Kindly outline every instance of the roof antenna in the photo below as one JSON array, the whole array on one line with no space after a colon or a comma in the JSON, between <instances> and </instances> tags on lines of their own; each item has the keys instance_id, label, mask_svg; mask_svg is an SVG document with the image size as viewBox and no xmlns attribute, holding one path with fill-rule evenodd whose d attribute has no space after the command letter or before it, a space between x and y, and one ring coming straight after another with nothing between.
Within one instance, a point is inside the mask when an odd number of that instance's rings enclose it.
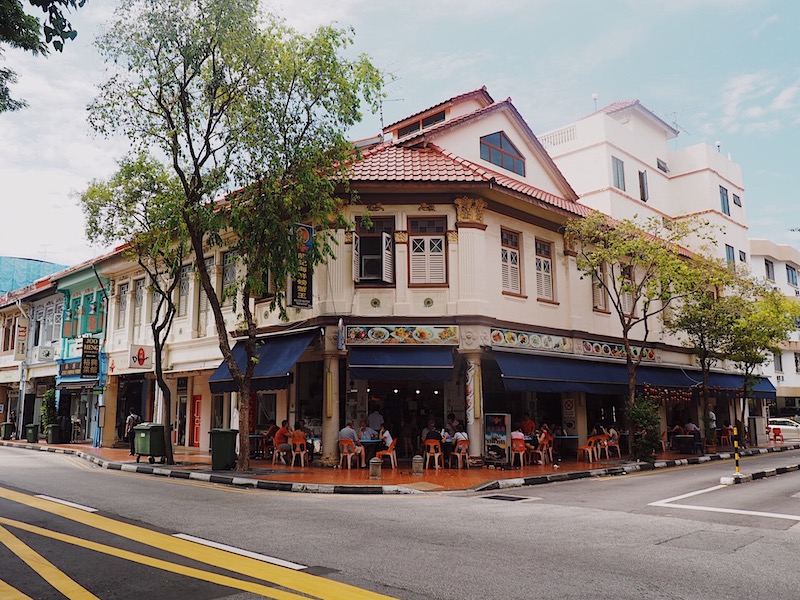
<instances>
[{"instance_id":1,"label":"roof antenna","mask_svg":"<svg viewBox=\"0 0 800 600\"><path fill-rule=\"evenodd\" d=\"M592 94L591 97L594 103L594 111L597 112L597 105L598 95L596 92Z\"/></svg>"},{"instance_id":2,"label":"roof antenna","mask_svg":"<svg viewBox=\"0 0 800 600\"><path fill-rule=\"evenodd\" d=\"M395 99L389 99L381 100L379 107L380 120L381 128L381 132L383 132L385 126L384 123L384 117L383 108L384 102L401 102L405 100L401 98L397 98Z\"/></svg>"}]
</instances>

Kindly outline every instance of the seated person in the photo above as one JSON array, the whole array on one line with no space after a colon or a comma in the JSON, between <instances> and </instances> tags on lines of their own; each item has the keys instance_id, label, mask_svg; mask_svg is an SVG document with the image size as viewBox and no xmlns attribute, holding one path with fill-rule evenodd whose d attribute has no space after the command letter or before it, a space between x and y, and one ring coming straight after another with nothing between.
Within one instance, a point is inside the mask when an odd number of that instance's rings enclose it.
<instances>
[{"instance_id":1,"label":"seated person","mask_svg":"<svg viewBox=\"0 0 800 600\"><path fill-rule=\"evenodd\" d=\"M456 444L460 441L464 440L468 440L468 436L464 428L464 424L458 423L455 434L454 433L453 438Z\"/></svg>"},{"instance_id":2,"label":"seated person","mask_svg":"<svg viewBox=\"0 0 800 600\"><path fill-rule=\"evenodd\" d=\"M313 437L313 433L310 428L307 427L305 420L301 419L297 421L295 429L300 429L304 433L306 437Z\"/></svg>"},{"instance_id":3,"label":"seated person","mask_svg":"<svg viewBox=\"0 0 800 600\"><path fill-rule=\"evenodd\" d=\"M453 437L456 431L459 422L454 413L449 413L447 416L447 420L445 425L445 429L448 435L448 439Z\"/></svg>"},{"instance_id":4,"label":"seated person","mask_svg":"<svg viewBox=\"0 0 800 600\"><path fill-rule=\"evenodd\" d=\"M596 423L594 427L590 432L590 436L597 436L604 435L607 433L604 427L600 423Z\"/></svg>"},{"instance_id":5,"label":"seated person","mask_svg":"<svg viewBox=\"0 0 800 600\"><path fill-rule=\"evenodd\" d=\"M434 440L443 441L443 439L440 431L436 429L434 421L428 422L428 427L423 430L423 440Z\"/></svg>"},{"instance_id":6,"label":"seated person","mask_svg":"<svg viewBox=\"0 0 800 600\"><path fill-rule=\"evenodd\" d=\"M275 451L286 452L291 452L291 447L289 441L292 435L292 430L289 426L289 420L283 420L280 428L276 432L274 436L274 443Z\"/></svg>"},{"instance_id":7,"label":"seated person","mask_svg":"<svg viewBox=\"0 0 800 600\"><path fill-rule=\"evenodd\" d=\"M368 424L366 420L362 420L360 424L359 433L359 438L362 440L372 440L377 438L378 432L371 428Z\"/></svg>"},{"instance_id":8,"label":"seated person","mask_svg":"<svg viewBox=\"0 0 800 600\"><path fill-rule=\"evenodd\" d=\"M392 436L386 423L381 426L379 437L384 445L384 449L388 449L391 444L393 440Z\"/></svg>"},{"instance_id":9,"label":"seated person","mask_svg":"<svg viewBox=\"0 0 800 600\"><path fill-rule=\"evenodd\" d=\"M525 412L522 420L520 424L521 429L524 435L528 437L531 437L536 429L536 422L533 420L528 412Z\"/></svg>"},{"instance_id":10,"label":"seated person","mask_svg":"<svg viewBox=\"0 0 800 600\"><path fill-rule=\"evenodd\" d=\"M510 436L511 440L519 439L524 441L525 435L522 430L520 425L515 425L512 429Z\"/></svg>"},{"instance_id":11,"label":"seated person","mask_svg":"<svg viewBox=\"0 0 800 600\"><path fill-rule=\"evenodd\" d=\"M695 431L700 431L699 427L696 425L690 420L685 424L684 429L687 435L688 434L694 434Z\"/></svg>"},{"instance_id":12,"label":"seated person","mask_svg":"<svg viewBox=\"0 0 800 600\"><path fill-rule=\"evenodd\" d=\"M676 423L673 428L669 430L672 435L683 435L684 433L684 429L680 426L682 425Z\"/></svg>"},{"instance_id":13,"label":"seated person","mask_svg":"<svg viewBox=\"0 0 800 600\"><path fill-rule=\"evenodd\" d=\"M338 440L351 440L355 445L355 452L357 457L360 457L361 466L362 468L366 467L364 448L361 444L357 434L353 426L353 422L348 420L345 426L339 433Z\"/></svg>"},{"instance_id":14,"label":"seated person","mask_svg":"<svg viewBox=\"0 0 800 600\"><path fill-rule=\"evenodd\" d=\"M612 424L607 431L607 432L609 436L609 441L613 443L618 443L619 441L619 433Z\"/></svg>"}]
</instances>

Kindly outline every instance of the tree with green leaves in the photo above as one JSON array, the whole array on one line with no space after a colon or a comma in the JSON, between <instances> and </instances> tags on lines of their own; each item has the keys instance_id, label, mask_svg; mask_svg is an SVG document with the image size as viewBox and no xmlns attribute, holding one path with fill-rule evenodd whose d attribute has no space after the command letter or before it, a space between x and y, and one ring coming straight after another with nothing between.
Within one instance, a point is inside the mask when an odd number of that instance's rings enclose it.
<instances>
[{"instance_id":1,"label":"tree with green leaves","mask_svg":"<svg viewBox=\"0 0 800 600\"><path fill-rule=\"evenodd\" d=\"M30 52L35 55L48 55L49 43L58 51L62 51L65 41L75 39L77 33L65 16L65 12L84 6L86 0L29 0L30 5L45 12L47 17L42 23L34 16L26 13L21 0L0 0L0 44L7 44L12 48ZM17 81L16 73L12 69L0 68L0 113L17 110L26 106L25 102L11 98L9 86ZM3 51L0 47L0 57Z\"/></svg>"},{"instance_id":2,"label":"tree with green leaves","mask_svg":"<svg viewBox=\"0 0 800 600\"><path fill-rule=\"evenodd\" d=\"M632 220L613 221L604 214L597 212L587 217L568 221L565 227L565 239L568 249L576 253L577 267L607 299L612 313L617 317L625 353L629 384L628 405L636 404L636 371L645 353L641 351L646 343L652 330L654 320L681 299L700 289L706 289L714 283L703 261L694 260L684 248L688 241L708 239L708 223L692 220L675 221L665 224L662 219L652 218L639 222Z\"/></svg>"},{"instance_id":3,"label":"tree with green leaves","mask_svg":"<svg viewBox=\"0 0 800 600\"><path fill-rule=\"evenodd\" d=\"M117 172L106 181L93 180L80 197L86 221L86 235L88 239L106 245L120 241L125 241L124 255L135 262L147 273L155 304L150 325L154 343L154 365L156 381L162 395L162 416L167 464L174 464L174 460L169 425L172 421L171 408L171 392L164 375L164 352L176 312L174 293L180 279L180 271L188 251L186 230L180 215L180 206L183 199L177 178L168 172L161 163L143 154L122 159Z\"/></svg>"},{"instance_id":4,"label":"tree with green leaves","mask_svg":"<svg viewBox=\"0 0 800 600\"><path fill-rule=\"evenodd\" d=\"M744 400L750 396L757 377L756 372L760 366L770 361L775 353L780 352L780 344L788 339L790 333L797 329L797 321L800 316L800 303L793 297L788 297L766 283L750 280L741 282L734 292L741 300L737 317L734 322L730 343L726 350L727 355L741 372L743 377L742 396L742 406L735 406L735 420L740 423L744 417ZM743 437L743 427L739 426L739 435Z\"/></svg>"},{"instance_id":5,"label":"tree with green leaves","mask_svg":"<svg viewBox=\"0 0 800 600\"><path fill-rule=\"evenodd\" d=\"M714 284L713 288L697 289L683 298L672 313L664 316L665 330L674 334L683 334L683 344L692 350L696 357L701 370L702 382L701 394L706 426L706 439L714 444L716 432L709 428L708 413L712 409L709 396L709 379L711 370L718 362L728 358L728 351L732 343L735 332L735 324L742 311L742 305L745 301L740 295L727 292L736 283L742 281L742 276L735 273L725 265L709 259L706 264Z\"/></svg>"},{"instance_id":6,"label":"tree with green leaves","mask_svg":"<svg viewBox=\"0 0 800 600\"><path fill-rule=\"evenodd\" d=\"M345 57L352 42L352 32L324 26L308 36L300 34L271 16L259 21L257 0L155 0L146 3L123 0L114 22L97 44L112 71L90 108L90 123L101 133L123 132L136 147L158 149L180 182L182 198L179 213L185 227L199 281L214 317L220 350L238 388L240 423L249 423L249 398L256 357L258 327L253 300L270 293L269 309L288 319L287 282L300 273L297 223L315 226L316 235L305 258L310 269L334 255L333 232L349 225L344 218L337 187L347 188L346 164L355 156L353 147L346 137L347 130L361 118L360 107L364 100L375 109L381 93L382 75L365 56ZM225 246L239 257L241 273L232 289L215 290L203 257L207 248ZM247 359L240 365L234 360L221 302L229 295L236 297L237 335L242 336ZM246 424L240 432L238 469L249 470L249 440Z\"/></svg>"}]
</instances>

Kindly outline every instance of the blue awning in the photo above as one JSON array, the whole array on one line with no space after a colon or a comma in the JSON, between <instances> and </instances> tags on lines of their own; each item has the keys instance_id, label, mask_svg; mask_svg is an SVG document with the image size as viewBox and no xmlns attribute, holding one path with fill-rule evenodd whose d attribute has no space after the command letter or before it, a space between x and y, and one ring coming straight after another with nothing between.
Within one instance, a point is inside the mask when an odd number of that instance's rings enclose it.
<instances>
[{"instance_id":1,"label":"blue awning","mask_svg":"<svg viewBox=\"0 0 800 600\"><path fill-rule=\"evenodd\" d=\"M349 351L349 369L351 379L372 380L395 380L440 381L451 380L453 375L453 350L449 347L388 347L372 346L370 347L351 347Z\"/></svg>"},{"instance_id":2,"label":"blue awning","mask_svg":"<svg viewBox=\"0 0 800 600\"><path fill-rule=\"evenodd\" d=\"M320 333L319 327L297 333L277 334L257 341L256 360L250 386L251 391L285 389L289 381L289 372L308 346ZM227 364L224 360L211 376L209 380L210 389L214 393L237 391L238 387L231 374ZM231 351L240 369L244 370L247 358L244 342L237 342Z\"/></svg>"},{"instance_id":3,"label":"blue awning","mask_svg":"<svg viewBox=\"0 0 800 600\"><path fill-rule=\"evenodd\" d=\"M509 391L567 392L574 391L590 393L609 394L625 393L628 388L628 373L626 364L594 361L570 357L557 357L507 352L492 352L501 370L504 387ZM699 387L702 383L702 373L694 369L640 365L636 372L637 386L649 384L656 387L683 388ZM709 386L732 390L742 389L742 375L711 372ZM750 395L757 398L775 398L775 389L767 379L757 378L754 388Z\"/></svg>"}]
</instances>

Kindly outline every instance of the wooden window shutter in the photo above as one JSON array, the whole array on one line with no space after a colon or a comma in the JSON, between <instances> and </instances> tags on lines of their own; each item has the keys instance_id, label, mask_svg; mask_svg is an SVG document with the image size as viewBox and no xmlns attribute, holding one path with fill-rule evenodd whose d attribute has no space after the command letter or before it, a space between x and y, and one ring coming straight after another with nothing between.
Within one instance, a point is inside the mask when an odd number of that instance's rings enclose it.
<instances>
[{"instance_id":1,"label":"wooden window shutter","mask_svg":"<svg viewBox=\"0 0 800 600\"><path fill-rule=\"evenodd\" d=\"M360 280L360 256L359 237L357 233L353 231L352 236L352 250L353 254L352 263L352 273L353 281L357 284Z\"/></svg>"},{"instance_id":2,"label":"wooden window shutter","mask_svg":"<svg viewBox=\"0 0 800 600\"><path fill-rule=\"evenodd\" d=\"M394 266L393 253L392 236L388 233L384 232L381 234L382 238L382 281L386 283L394 283Z\"/></svg>"}]
</instances>

